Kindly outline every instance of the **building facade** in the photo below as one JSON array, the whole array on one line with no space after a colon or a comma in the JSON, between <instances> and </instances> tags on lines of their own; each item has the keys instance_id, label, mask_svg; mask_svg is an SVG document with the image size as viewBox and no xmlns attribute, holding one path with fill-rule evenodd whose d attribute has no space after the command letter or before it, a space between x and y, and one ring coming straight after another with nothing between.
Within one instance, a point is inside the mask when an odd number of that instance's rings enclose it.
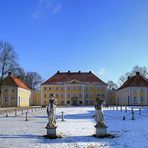
<instances>
[{"instance_id":1,"label":"building facade","mask_svg":"<svg viewBox=\"0 0 148 148\"><path fill-rule=\"evenodd\" d=\"M115 105L115 89L107 89L107 103L105 104L110 105Z\"/></svg>"},{"instance_id":2,"label":"building facade","mask_svg":"<svg viewBox=\"0 0 148 148\"><path fill-rule=\"evenodd\" d=\"M12 76L10 72L9 72L8 76L3 80L3 84L1 90L1 97L0 104L1 102L1 107L18 107L29 106L29 101L31 97L31 91L18 77Z\"/></svg>"},{"instance_id":3,"label":"building facade","mask_svg":"<svg viewBox=\"0 0 148 148\"><path fill-rule=\"evenodd\" d=\"M106 94L107 84L105 83L96 76L90 71L91 72L70 72L70 71L63 73L65 72L59 72L58 70L58 72L42 84L41 85L41 104L43 105L47 105L49 101L49 97L50 93L54 93L56 98L58 101L58 105L93 105L95 100L97 96L97 94L104 95L104 96L106 100Z\"/></svg>"},{"instance_id":4,"label":"building facade","mask_svg":"<svg viewBox=\"0 0 148 148\"><path fill-rule=\"evenodd\" d=\"M41 90L32 90L31 96L32 100L31 98L32 102L31 100L31 105L36 106L41 106Z\"/></svg>"},{"instance_id":5,"label":"building facade","mask_svg":"<svg viewBox=\"0 0 148 148\"><path fill-rule=\"evenodd\" d=\"M135 76L131 77L128 77L128 80L116 91L115 96L116 94L115 104L118 105L148 105L148 83L147 78L146 80L143 76L142 77L138 71Z\"/></svg>"}]
</instances>

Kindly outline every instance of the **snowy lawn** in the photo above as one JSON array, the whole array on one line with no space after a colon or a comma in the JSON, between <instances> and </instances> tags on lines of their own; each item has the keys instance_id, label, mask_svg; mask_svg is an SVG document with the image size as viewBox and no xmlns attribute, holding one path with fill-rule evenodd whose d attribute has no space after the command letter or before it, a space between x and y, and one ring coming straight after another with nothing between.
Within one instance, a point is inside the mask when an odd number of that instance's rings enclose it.
<instances>
[{"instance_id":1,"label":"snowy lawn","mask_svg":"<svg viewBox=\"0 0 148 148\"><path fill-rule=\"evenodd\" d=\"M106 125L108 126L108 133L114 134L118 137L111 139L107 138L101 139L93 137L93 134L95 134L95 130L94 125L95 125L94 118L94 111L95 111L93 107L65 107L61 108L57 108L57 132L63 135L63 139L47 139L43 138L43 135L46 135L46 131L45 127L48 121L46 111L46 109L34 112L29 111L28 115L29 121L25 121L25 114L22 115L21 111L17 113L19 115L15 118L14 113L9 113L9 117L7 119L4 114L0 114L0 147L9 148L13 147L14 148L29 148L36 147L65 148L76 148L80 147L85 148L101 147L109 148L107 147L124 148L148 148L148 109L146 108L142 109L140 116L139 114L139 110L135 108L134 112L135 114L135 120L131 120L131 108L128 108L128 111L126 113L124 110L120 111L120 106L118 111L109 108L105 108L104 111ZM61 120L61 111L64 111L64 116L65 120L63 123ZM123 116L125 116L125 120L123 120Z\"/></svg>"}]
</instances>

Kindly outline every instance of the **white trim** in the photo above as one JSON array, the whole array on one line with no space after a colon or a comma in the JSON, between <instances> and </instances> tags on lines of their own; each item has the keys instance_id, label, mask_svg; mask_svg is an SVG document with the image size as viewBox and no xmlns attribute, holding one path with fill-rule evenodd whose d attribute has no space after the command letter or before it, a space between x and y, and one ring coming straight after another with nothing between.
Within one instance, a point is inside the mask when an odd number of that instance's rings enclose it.
<instances>
[{"instance_id":1,"label":"white trim","mask_svg":"<svg viewBox=\"0 0 148 148\"><path fill-rule=\"evenodd\" d=\"M146 95L147 97L146 92L146 86L145 89L145 106L147 103L146 99L147 101L147 99Z\"/></svg>"},{"instance_id":2,"label":"white trim","mask_svg":"<svg viewBox=\"0 0 148 148\"><path fill-rule=\"evenodd\" d=\"M140 94L139 96L140 92L139 94L139 88L138 86L138 105L142 104L141 103L140 98Z\"/></svg>"},{"instance_id":3,"label":"white trim","mask_svg":"<svg viewBox=\"0 0 148 148\"><path fill-rule=\"evenodd\" d=\"M66 89L67 85L65 83L64 87L65 85L65 97L64 102L66 106L67 95L66 97Z\"/></svg>"},{"instance_id":4,"label":"white trim","mask_svg":"<svg viewBox=\"0 0 148 148\"><path fill-rule=\"evenodd\" d=\"M40 101L42 107L42 105L43 96L42 93L43 93L42 90L43 86L41 86L41 89L40 94L41 92L40 97Z\"/></svg>"},{"instance_id":5,"label":"white trim","mask_svg":"<svg viewBox=\"0 0 148 148\"><path fill-rule=\"evenodd\" d=\"M83 106L85 104L84 101L85 96L84 95L85 95L84 90L84 83L82 86L83 94Z\"/></svg>"}]
</instances>

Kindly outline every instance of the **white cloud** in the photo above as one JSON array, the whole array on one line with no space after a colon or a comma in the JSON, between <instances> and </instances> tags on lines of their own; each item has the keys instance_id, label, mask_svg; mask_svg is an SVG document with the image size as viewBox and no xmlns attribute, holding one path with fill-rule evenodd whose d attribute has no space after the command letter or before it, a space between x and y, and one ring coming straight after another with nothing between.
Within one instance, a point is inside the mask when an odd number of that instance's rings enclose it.
<instances>
[{"instance_id":1,"label":"white cloud","mask_svg":"<svg viewBox=\"0 0 148 148\"><path fill-rule=\"evenodd\" d=\"M35 7L34 11L32 13L32 17L33 19L37 19L41 17L45 16L49 14L55 14L59 13L62 7L60 3L58 3L53 0L38 0Z\"/></svg>"},{"instance_id":2,"label":"white cloud","mask_svg":"<svg viewBox=\"0 0 148 148\"><path fill-rule=\"evenodd\" d=\"M61 9L62 8L61 5L56 5L58 6L54 8L53 11L56 15Z\"/></svg>"},{"instance_id":3,"label":"white cloud","mask_svg":"<svg viewBox=\"0 0 148 148\"><path fill-rule=\"evenodd\" d=\"M105 75L106 71L107 71L106 68L100 68L99 74L100 76Z\"/></svg>"}]
</instances>

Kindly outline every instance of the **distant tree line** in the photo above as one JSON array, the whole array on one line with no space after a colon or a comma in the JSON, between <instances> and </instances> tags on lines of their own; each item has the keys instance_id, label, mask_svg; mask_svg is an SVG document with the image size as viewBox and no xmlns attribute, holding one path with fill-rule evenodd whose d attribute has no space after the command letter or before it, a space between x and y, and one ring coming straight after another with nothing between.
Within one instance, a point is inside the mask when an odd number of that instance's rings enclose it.
<instances>
[{"instance_id":1,"label":"distant tree line","mask_svg":"<svg viewBox=\"0 0 148 148\"><path fill-rule=\"evenodd\" d=\"M13 46L8 42L4 41L0 41L0 95L1 93L1 86L2 88L4 78L7 76L8 72L10 72L14 75L19 77L29 88L33 90L38 88L42 81L42 77L36 72L25 72L23 68L18 64L18 57Z\"/></svg>"}]
</instances>

